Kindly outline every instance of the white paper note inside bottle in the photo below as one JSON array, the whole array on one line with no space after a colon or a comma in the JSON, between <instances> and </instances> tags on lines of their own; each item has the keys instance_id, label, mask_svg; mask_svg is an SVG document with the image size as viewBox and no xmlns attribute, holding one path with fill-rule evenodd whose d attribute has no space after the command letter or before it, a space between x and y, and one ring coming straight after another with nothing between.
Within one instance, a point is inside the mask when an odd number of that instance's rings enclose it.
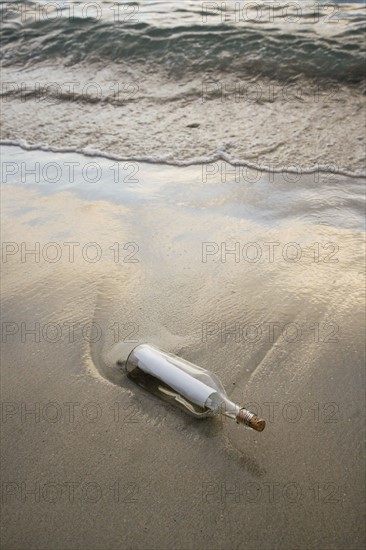
<instances>
[{"instance_id":1,"label":"white paper note inside bottle","mask_svg":"<svg viewBox=\"0 0 366 550\"><path fill-rule=\"evenodd\" d=\"M141 347L138 354L138 367L146 373L152 375L168 385L193 403L204 408L207 398L217 391L202 382L193 378L156 351L150 348L145 348Z\"/></svg>"}]
</instances>

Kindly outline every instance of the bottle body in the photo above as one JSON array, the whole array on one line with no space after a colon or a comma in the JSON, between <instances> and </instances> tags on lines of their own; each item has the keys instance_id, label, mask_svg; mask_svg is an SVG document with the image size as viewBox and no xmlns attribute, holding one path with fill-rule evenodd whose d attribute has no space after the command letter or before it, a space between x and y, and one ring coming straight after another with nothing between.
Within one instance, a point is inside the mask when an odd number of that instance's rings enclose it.
<instances>
[{"instance_id":1,"label":"bottle body","mask_svg":"<svg viewBox=\"0 0 366 550\"><path fill-rule=\"evenodd\" d=\"M216 375L181 358L148 344L141 344L134 348L128 356L125 366L128 378L153 394L183 409L190 414L197 418L203 418L216 413L223 414L235 420L260 431L264 428L264 420L255 427L255 415L229 400L224 388Z\"/></svg>"}]
</instances>

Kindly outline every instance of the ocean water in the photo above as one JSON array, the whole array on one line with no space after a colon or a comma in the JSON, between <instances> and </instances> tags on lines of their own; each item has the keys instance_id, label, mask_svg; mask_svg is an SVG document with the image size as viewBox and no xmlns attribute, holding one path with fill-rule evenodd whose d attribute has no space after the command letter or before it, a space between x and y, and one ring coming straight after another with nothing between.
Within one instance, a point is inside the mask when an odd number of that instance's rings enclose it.
<instances>
[{"instance_id":1,"label":"ocean water","mask_svg":"<svg viewBox=\"0 0 366 550\"><path fill-rule=\"evenodd\" d=\"M303 170L331 165L333 171L354 174L364 173L365 137L361 121L365 114L365 2L292 2L198 2L189 0L125 2L2 2L2 61L3 142L30 148L96 153L118 159L134 159L185 165L222 159L232 162L280 169L295 165Z\"/></svg>"}]
</instances>

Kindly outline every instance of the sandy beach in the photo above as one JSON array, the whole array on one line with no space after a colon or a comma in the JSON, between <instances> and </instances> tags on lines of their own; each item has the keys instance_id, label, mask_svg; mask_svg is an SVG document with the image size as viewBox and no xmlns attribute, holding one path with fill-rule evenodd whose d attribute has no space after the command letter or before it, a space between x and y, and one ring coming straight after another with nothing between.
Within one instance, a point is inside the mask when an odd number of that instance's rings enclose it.
<instances>
[{"instance_id":1,"label":"sandy beach","mask_svg":"<svg viewBox=\"0 0 366 550\"><path fill-rule=\"evenodd\" d=\"M362 549L364 538L364 403L363 218L362 199L364 180L328 174L304 174L289 182L289 174L261 174L253 184L253 173L230 174L230 165L178 167L138 163L119 163L103 158L2 147L2 268L2 350L1 373L2 413L2 548L7 549L178 550L329 549ZM117 367L119 341L149 341L214 372L220 377L231 399L261 414L267 421L266 430L260 434L220 417L199 421L162 402L131 383Z\"/></svg>"}]
</instances>

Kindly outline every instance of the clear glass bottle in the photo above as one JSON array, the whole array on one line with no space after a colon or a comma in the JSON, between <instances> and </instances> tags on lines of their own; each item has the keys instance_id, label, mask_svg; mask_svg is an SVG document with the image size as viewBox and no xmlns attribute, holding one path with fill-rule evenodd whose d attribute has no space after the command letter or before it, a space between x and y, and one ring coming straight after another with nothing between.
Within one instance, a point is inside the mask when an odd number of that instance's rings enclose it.
<instances>
[{"instance_id":1,"label":"clear glass bottle","mask_svg":"<svg viewBox=\"0 0 366 550\"><path fill-rule=\"evenodd\" d=\"M220 413L258 431L262 431L265 427L265 421L246 409L232 402L228 397L220 381L216 375L189 362L149 344L140 344L133 348L128 354L126 361L118 361L119 364L125 366L128 378L155 395L183 409L198 419L216 413Z\"/></svg>"}]
</instances>

